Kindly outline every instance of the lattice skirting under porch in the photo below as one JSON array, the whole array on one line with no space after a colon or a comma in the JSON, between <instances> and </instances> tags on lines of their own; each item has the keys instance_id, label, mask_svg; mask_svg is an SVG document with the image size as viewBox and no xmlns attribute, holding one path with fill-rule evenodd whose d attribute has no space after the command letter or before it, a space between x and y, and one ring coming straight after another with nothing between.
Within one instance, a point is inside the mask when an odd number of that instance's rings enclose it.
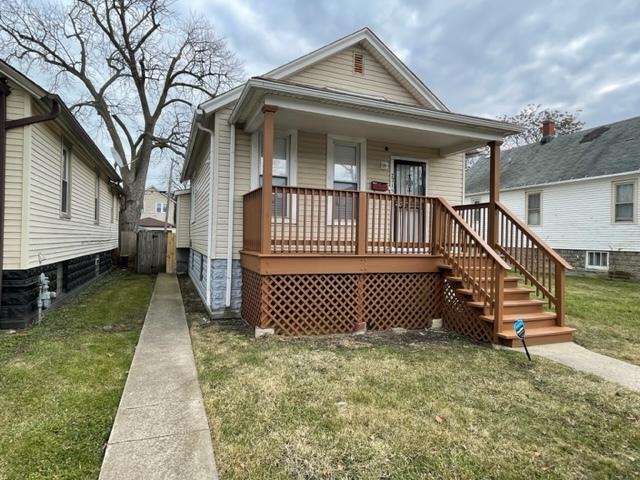
<instances>
[{"instance_id":1,"label":"lattice skirting under porch","mask_svg":"<svg viewBox=\"0 0 640 480\"><path fill-rule=\"evenodd\" d=\"M491 344L493 336L492 325L484 321L480 317L480 310L467 305L462 297L455 292L455 286L447 280L444 280L444 287L443 323L443 328L471 338L477 341Z\"/></svg>"},{"instance_id":2,"label":"lattice skirting under porch","mask_svg":"<svg viewBox=\"0 0 640 480\"><path fill-rule=\"evenodd\" d=\"M314 274L278 275L262 275L243 268L242 305L242 316L250 325L273 329L277 335L311 335L352 332L359 322L364 321L369 330L382 330L398 327L409 329L428 328L434 318L441 318L443 314L443 277L439 272L418 273Z\"/></svg>"}]
</instances>

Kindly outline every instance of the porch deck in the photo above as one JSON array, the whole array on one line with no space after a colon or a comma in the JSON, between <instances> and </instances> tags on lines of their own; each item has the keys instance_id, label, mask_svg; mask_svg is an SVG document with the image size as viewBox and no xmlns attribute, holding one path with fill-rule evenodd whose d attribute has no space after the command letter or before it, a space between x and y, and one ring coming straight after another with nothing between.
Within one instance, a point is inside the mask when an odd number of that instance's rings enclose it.
<instances>
[{"instance_id":1,"label":"porch deck","mask_svg":"<svg viewBox=\"0 0 640 480\"><path fill-rule=\"evenodd\" d=\"M499 222L494 249L488 245L488 205L451 207L443 198L288 186L272 186L268 196L261 187L244 195L244 230L241 263L243 270L242 316L252 325L286 335L342 333L368 329L380 330L396 327L412 329L429 327L434 319L442 319L444 327L482 341L514 345L519 343L511 327L516 318L522 318L527 323L531 344L570 340L572 329L563 326L565 262L538 239L502 206L498 205ZM525 285L521 286L517 277L509 276L511 270L523 277Z\"/></svg>"}]
</instances>

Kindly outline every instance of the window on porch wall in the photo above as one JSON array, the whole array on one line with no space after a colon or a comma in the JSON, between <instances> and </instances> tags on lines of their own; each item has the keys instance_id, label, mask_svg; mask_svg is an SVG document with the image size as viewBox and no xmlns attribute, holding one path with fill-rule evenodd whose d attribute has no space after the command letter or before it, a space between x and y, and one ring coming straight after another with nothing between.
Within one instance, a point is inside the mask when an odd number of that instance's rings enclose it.
<instances>
[{"instance_id":1,"label":"window on porch wall","mask_svg":"<svg viewBox=\"0 0 640 480\"><path fill-rule=\"evenodd\" d=\"M338 190L357 191L359 187L360 165L359 166L360 152L360 145L356 143L340 142L335 142L334 147L334 174L333 189ZM333 198L333 204L332 209L334 222L349 221L355 220L355 211L357 207L354 201L354 197L350 195L343 197L337 196Z\"/></svg>"},{"instance_id":2,"label":"window on porch wall","mask_svg":"<svg viewBox=\"0 0 640 480\"><path fill-rule=\"evenodd\" d=\"M291 156L290 153L290 136L278 134L274 135L273 153L272 186L285 186L289 185ZM290 200L285 201L284 193L275 193L272 197L272 216L279 217L288 218L289 214L289 208L288 204ZM259 183L262 187L263 179L263 149L262 134L259 138L260 144L260 150Z\"/></svg>"}]
</instances>

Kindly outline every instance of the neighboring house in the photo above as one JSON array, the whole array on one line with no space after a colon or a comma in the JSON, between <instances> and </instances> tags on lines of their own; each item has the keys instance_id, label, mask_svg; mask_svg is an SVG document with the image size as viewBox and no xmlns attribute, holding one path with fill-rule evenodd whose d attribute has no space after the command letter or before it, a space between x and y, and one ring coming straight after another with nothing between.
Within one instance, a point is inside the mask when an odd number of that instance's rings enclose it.
<instances>
[{"instance_id":1,"label":"neighboring house","mask_svg":"<svg viewBox=\"0 0 640 480\"><path fill-rule=\"evenodd\" d=\"M139 228L147 230L163 230L165 226L165 221L167 218L167 228L173 232L175 228L175 205L176 201L173 195L168 200L166 191L158 190L155 186L150 186L145 191L143 209L141 213L141 219L139 223Z\"/></svg>"},{"instance_id":2,"label":"neighboring house","mask_svg":"<svg viewBox=\"0 0 640 480\"><path fill-rule=\"evenodd\" d=\"M110 269L114 250L118 247L118 221L121 193L119 176L58 96L48 93L27 77L0 60L0 80L8 85L9 93L6 97L8 126L15 120L50 113L55 118L45 122L18 126L7 131L5 198L0 328L16 328L26 326L36 314L40 274L44 272L50 281L50 289L61 297Z\"/></svg>"},{"instance_id":3,"label":"neighboring house","mask_svg":"<svg viewBox=\"0 0 640 480\"><path fill-rule=\"evenodd\" d=\"M397 327L423 328L442 317L445 326L481 340L513 344L514 335L510 323L521 307L528 309L525 318L545 326L530 333L541 342L571 338L571 329L562 326L562 296L550 292L558 313L543 312L540 303L527 299L529 291L516 286L518 279L504 279L508 265L469 228L449 205L463 203L464 152L489 144L496 159L503 137L521 130L511 124L453 113L427 87L375 34L365 28L331 43L201 104L195 117L181 180L190 180L188 242L185 223L178 221L178 236L189 251L189 274L212 316L240 315L260 333L266 331L284 335L328 333Z\"/></svg>"},{"instance_id":4,"label":"neighboring house","mask_svg":"<svg viewBox=\"0 0 640 480\"><path fill-rule=\"evenodd\" d=\"M516 148L503 152L501 172L501 202L524 221L538 235L573 265L575 271L608 272L613 275L640 278L640 184L640 116L572 134L554 137L552 124L545 125L548 130L543 142ZM468 170L466 178L466 203L480 203L488 200L489 171L487 159L480 159Z\"/></svg>"}]
</instances>

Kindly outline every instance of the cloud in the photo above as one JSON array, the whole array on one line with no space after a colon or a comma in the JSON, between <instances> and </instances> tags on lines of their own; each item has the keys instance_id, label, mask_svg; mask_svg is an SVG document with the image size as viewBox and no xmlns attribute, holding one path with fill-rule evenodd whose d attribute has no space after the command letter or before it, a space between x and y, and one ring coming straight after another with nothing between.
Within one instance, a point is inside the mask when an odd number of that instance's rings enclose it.
<instances>
[{"instance_id":1,"label":"cloud","mask_svg":"<svg viewBox=\"0 0 640 480\"><path fill-rule=\"evenodd\" d=\"M495 1L464 1L376 0L307 2L256 0L248 2L221 0L202 0L196 4L184 0L184 4L207 15L243 61L248 75L259 75L366 25L373 29L381 38L453 111L493 117L513 113L528 103L570 110L580 109L588 127L640 114L640 97L637 93L640 79L640 3L635 0L611 2L592 1L580 2L550 1L529 2Z\"/></svg>"}]
</instances>

